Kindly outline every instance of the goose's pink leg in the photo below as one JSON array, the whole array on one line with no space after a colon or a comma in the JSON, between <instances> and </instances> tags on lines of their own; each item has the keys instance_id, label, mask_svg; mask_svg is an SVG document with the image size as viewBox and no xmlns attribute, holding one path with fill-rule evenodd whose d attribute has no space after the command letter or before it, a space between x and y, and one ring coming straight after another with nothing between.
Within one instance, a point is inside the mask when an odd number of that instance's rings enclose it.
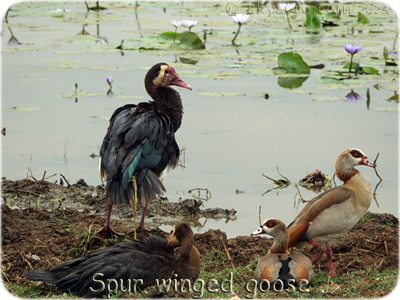
<instances>
[{"instance_id":1,"label":"goose's pink leg","mask_svg":"<svg viewBox=\"0 0 400 300\"><path fill-rule=\"evenodd\" d=\"M326 249L326 253L328 262L328 266L329 270L328 275L332 276L336 276L335 273L333 264L332 259L333 254L332 250L330 246L329 245Z\"/></svg>"},{"instance_id":2,"label":"goose's pink leg","mask_svg":"<svg viewBox=\"0 0 400 300\"><path fill-rule=\"evenodd\" d=\"M124 234L117 232L112 228L110 220L111 212L113 204L110 201L110 199L108 199L108 213L106 221L104 225L101 229L96 232L97 234L111 236L115 235L120 236L124 235Z\"/></svg>"},{"instance_id":3,"label":"goose's pink leg","mask_svg":"<svg viewBox=\"0 0 400 300\"><path fill-rule=\"evenodd\" d=\"M319 243L313 240L311 240L307 241L316 247L316 252L314 256L313 256L311 261L312 261L313 264L319 264L321 261L323 257L323 253L325 249L325 247Z\"/></svg>"}]
</instances>

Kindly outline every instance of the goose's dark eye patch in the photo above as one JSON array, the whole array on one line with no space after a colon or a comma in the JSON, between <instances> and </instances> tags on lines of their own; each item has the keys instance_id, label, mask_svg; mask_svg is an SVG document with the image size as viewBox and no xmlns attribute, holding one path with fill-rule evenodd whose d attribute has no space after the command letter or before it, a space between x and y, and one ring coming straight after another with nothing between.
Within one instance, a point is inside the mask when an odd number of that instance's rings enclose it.
<instances>
[{"instance_id":1,"label":"goose's dark eye patch","mask_svg":"<svg viewBox=\"0 0 400 300\"><path fill-rule=\"evenodd\" d=\"M352 150L350 153L353 157L358 158L364 156L357 150Z\"/></svg>"},{"instance_id":2,"label":"goose's dark eye patch","mask_svg":"<svg viewBox=\"0 0 400 300\"><path fill-rule=\"evenodd\" d=\"M165 70L165 73L168 74L170 72L167 70Z\"/></svg>"},{"instance_id":3,"label":"goose's dark eye patch","mask_svg":"<svg viewBox=\"0 0 400 300\"><path fill-rule=\"evenodd\" d=\"M266 227L271 228L275 227L276 225L277 227L277 224L275 220L268 220L266 224Z\"/></svg>"}]
</instances>

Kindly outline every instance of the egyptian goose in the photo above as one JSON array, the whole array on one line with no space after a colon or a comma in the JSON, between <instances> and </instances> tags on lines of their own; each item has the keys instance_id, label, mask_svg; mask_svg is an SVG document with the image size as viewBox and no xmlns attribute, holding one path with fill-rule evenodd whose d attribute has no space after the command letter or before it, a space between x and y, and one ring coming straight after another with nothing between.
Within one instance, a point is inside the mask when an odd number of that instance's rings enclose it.
<instances>
[{"instance_id":1,"label":"egyptian goose","mask_svg":"<svg viewBox=\"0 0 400 300\"><path fill-rule=\"evenodd\" d=\"M254 274L255 279L260 283L264 278L270 283L280 278L285 284L288 279L294 279L297 283L301 280L307 280L310 284L314 279L314 273L311 262L309 258L299 253L289 253L287 249L288 249L289 238L288 231L284 223L278 219L266 219L260 226L258 229L251 234L253 236L263 234L268 234L274 238L273 244L266 255L259 260Z\"/></svg>"},{"instance_id":2,"label":"egyptian goose","mask_svg":"<svg viewBox=\"0 0 400 300\"><path fill-rule=\"evenodd\" d=\"M71 292L78 296L99 297L107 292L107 288L100 292L102 286L101 281L107 286L107 279L116 279L120 290L120 280L122 280L126 291L128 284L128 280L143 279L143 284L137 284L138 288L143 289L156 283L157 278L162 285L162 279L168 280L173 275L172 279L189 279L193 285L200 272L200 254L194 246L194 234L189 226L182 223L171 230L167 240L154 236L130 242L120 243L91 252L88 256L75 259L56 265L46 271L34 270L25 275L28 280L41 281L56 285L60 293ZM174 257L174 247L181 247L180 258ZM104 275L94 275L100 273ZM112 284L112 289L116 285Z\"/></svg>"},{"instance_id":3,"label":"egyptian goose","mask_svg":"<svg viewBox=\"0 0 400 300\"><path fill-rule=\"evenodd\" d=\"M106 196L108 200L108 212L105 224L97 233L104 235L123 235L113 229L110 222L110 217L113 204L132 204L136 180L137 196L143 208L142 216L138 228L145 229L144 221L147 205L158 195L162 195L165 189L161 181L164 174L178 165L180 151L175 139L175 133L181 125L183 113L182 101L178 92L168 86L173 85L192 90L190 86L180 79L174 68L164 63L158 63L149 70L145 77L145 87L147 92L153 100L137 104L128 104L115 110L111 117L109 126L101 147L99 167L102 180L106 180Z\"/></svg>"},{"instance_id":4,"label":"egyptian goose","mask_svg":"<svg viewBox=\"0 0 400 300\"><path fill-rule=\"evenodd\" d=\"M372 197L372 192L371 185L367 178L360 172L353 167L360 165L375 167L369 161L364 153L360 150L354 148L350 148L345 150L339 155L334 164L336 176L345 183L341 186L333 188L325 192L310 200L288 227L290 237L289 242L289 248L295 246L301 242L307 241L318 248L311 261L316 264L320 263L323 257L324 246L319 243L325 242L329 270L328 275L335 276L332 260L332 254L331 246L334 239L350 231L366 213L370 205Z\"/></svg>"}]
</instances>

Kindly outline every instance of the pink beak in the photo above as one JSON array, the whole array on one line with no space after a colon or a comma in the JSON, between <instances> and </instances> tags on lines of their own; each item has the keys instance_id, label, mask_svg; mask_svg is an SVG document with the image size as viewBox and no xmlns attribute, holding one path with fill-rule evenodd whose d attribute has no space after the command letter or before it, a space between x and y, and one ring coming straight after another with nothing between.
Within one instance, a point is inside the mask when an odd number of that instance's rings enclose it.
<instances>
[{"instance_id":1,"label":"pink beak","mask_svg":"<svg viewBox=\"0 0 400 300\"><path fill-rule=\"evenodd\" d=\"M362 165L366 165L366 166L375 168L376 166L371 163L370 162L367 158L367 157L364 156L362 159L360 164Z\"/></svg>"},{"instance_id":2,"label":"pink beak","mask_svg":"<svg viewBox=\"0 0 400 300\"><path fill-rule=\"evenodd\" d=\"M169 67L166 69L169 71L171 79L170 84L170 85L174 85L177 86L191 90L192 90L191 86L184 82L179 76L174 69L175 68Z\"/></svg>"}]
</instances>

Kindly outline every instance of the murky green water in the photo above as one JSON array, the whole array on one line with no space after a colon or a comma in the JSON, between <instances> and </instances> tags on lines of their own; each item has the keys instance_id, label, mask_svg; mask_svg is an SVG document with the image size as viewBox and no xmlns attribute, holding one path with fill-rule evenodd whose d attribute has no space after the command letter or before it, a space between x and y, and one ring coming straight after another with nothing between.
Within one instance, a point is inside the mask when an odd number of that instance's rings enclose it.
<instances>
[{"instance_id":1,"label":"murky green water","mask_svg":"<svg viewBox=\"0 0 400 300\"><path fill-rule=\"evenodd\" d=\"M231 41L237 28L225 11L226 2L191 3L161 2L153 3L138 1L139 9L135 12L135 2L99 2L107 10L87 12L84 2L43 2L14 4L2 29L2 108L26 108L19 111L2 111L2 127L6 127L6 136L2 136L2 175L10 179L24 179L28 165L37 179L44 174L62 174L72 183L81 178L91 185L99 185L98 158L90 158L91 153L97 154L108 125L107 119L116 108L125 104L149 100L142 82L147 69L157 62L166 62L173 66L185 81L193 87L193 91L179 89L184 105L184 120L176 137L180 147L185 149L185 167L172 170L164 181L170 201L176 201L192 188L207 188L212 194L212 199L205 203L205 207L235 208L238 212L236 222L208 220L201 232L210 228L218 228L233 236L250 234L258 225L258 206L262 206L262 218L277 217L288 223L295 217L294 198L297 191L293 184L284 190L262 194L275 187L262 174L278 179L277 168L294 183L317 168L332 177L334 160L341 151L350 147L360 148L373 160L379 151L378 170L384 180L377 193L378 207L373 201L370 211L398 214L398 101L387 100L398 91L398 66L385 67L382 53L385 45L389 51L397 51L398 19L394 12L380 3L350 4L351 12L342 13L339 19L324 14L324 20L330 20L340 26L311 29L302 26L307 17L300 11L290 18L292 30L288 29L287 16L268 12L250 15L251 22L243 25L234 48ZM172 50L170 40L160 42L156 37L166 31L175 31L170 20L196 19L199 23L191 29L203 40L203 29L208 31L205 50ZM310 77L296 81L299 88L287 89L287 78L273 73L271 69L278 66L277 56L285 51L295 51L310 65L325 64L325 69L311 69ZM342 47L345 43L360 44L365 48L353 57L355 62L378 69L379 75L359 75L357 79L324 84L322 77L334 77L332 70L341 69L351 58ZM360 167L361 171L369 178L373 187L379 182L373 169ZM113 98L107 97L107 76L114 76ZM362 11L371 23L360 25L357 21L357 13ZM352 90L363 98L358 101L345 101ZM302 197L310 200L315 194L301 188ZM208 96L203 93L232 93L222 97ZM115 50L123 38L126 51ZM179 26L178 33L188 30ZM398 53L392 57L398 64ZM367 88L371 93L367 102ZM140 47L157 50L139 50ZM373 13L366 13L367 6ZM56 12L58 8L67 12Z\"/></svg>"}]
</instances>

